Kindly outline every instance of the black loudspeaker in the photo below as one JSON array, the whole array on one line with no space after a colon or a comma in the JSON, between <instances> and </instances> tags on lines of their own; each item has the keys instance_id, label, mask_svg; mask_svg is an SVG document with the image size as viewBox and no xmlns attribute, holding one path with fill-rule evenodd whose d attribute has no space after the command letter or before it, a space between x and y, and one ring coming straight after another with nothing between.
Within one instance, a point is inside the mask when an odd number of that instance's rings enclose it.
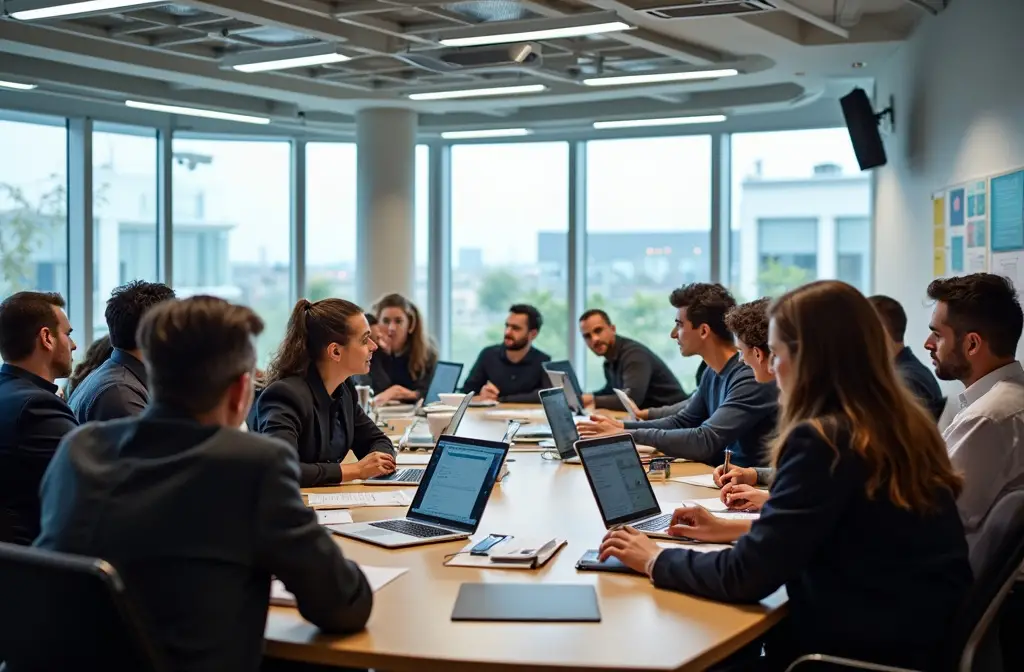
<instances>
[{"instance_id":1,"label":"black loudspeaker","mask_svg":"<svg viewBox=\"0 0 1024 672\"><path fill-rule=\"evenodd\" d=\"M866 170L885 165L888 161L879 129L881 118L888 116L891 122L893 118L893 109L891 105L880 113L875 113L867 94L862 88L856 88L848 94L840 99L845 121L860 168Z\"/></svg>"}]
</instances>

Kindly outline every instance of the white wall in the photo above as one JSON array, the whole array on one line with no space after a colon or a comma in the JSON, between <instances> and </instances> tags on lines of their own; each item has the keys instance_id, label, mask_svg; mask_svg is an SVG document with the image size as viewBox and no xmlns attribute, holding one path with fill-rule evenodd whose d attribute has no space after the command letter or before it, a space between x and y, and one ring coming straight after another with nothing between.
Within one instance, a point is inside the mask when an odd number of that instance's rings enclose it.
<instances>
[{"instance_id":1,"label":"white wall","mask_svg":"<svg viewBox=\"0 0 1024 672\"><path fill-rule=\"evenodd\" d=\"M970 178L1024 166L1024 37L1024 0L953 0L947 10L936 18L925 18L912 39L881 69L885 74L877 81L877 100L881 107L891 94L895 98L896 132L885 141L890 164L878 170L875 194L875 291L891 295L905 305L909 319L907 341L921 358L930 312L925 291L932 275L932 230L930 196L935 191Z\"/></svg>"}]
</instances>

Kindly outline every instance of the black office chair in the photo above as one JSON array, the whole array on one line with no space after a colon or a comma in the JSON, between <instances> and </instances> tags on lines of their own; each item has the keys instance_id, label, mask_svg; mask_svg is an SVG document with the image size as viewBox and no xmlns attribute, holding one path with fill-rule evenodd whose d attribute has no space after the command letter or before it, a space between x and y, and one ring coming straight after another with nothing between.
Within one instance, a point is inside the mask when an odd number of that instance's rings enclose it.
<instances>
[{"instance_id":1,"label":"black office chair","mask_svg":"<svg viewBox=\"0 0 1024 672\"><path fill-rule=\"evenodd\" d=\"M1002 603L1015 582L1024 562L1024 490L1017 490L1006 495L996 503L983 524L971 555L975 581L944 640L945 646L934 666L928 672L997 672L1002 669L998 645L997 629L991 627L999 614ZM876 672L918 672L900 668L821 654L811 654L800 657L789 666L786 672L819 670L848 669L870 670Z\"/></svg>"},{"instance_id":2,"label":"black office chair","mask_svg":"<svg viewBox=\"0 0 1024 672\"><path fill-rule=\"evenodd\" d=\"M0 544L0 661L6 661L0 668L15 672L38 672L53 670L133 670L159 672L168 669L147 635L126 594L124 586L116 570L103 560L4 543Z\"/></svg>"}]
</instances>

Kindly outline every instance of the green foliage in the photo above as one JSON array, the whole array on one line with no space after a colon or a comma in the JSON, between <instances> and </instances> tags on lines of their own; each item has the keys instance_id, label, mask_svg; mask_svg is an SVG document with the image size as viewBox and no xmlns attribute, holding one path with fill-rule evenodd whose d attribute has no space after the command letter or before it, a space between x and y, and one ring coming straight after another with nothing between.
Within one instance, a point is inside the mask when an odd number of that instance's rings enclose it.
<instances>
[{"instance_id":1,"label":"green foliage","mask_svg":"<svg viewBox=\"0 0 1024 672\"><path fill-rule=\"evenodd\" d=\"M488 272L481 281L478 296L479 305L486 311L493 314L502 313L513 303L519 301L519 280L510 270L500 268Z\"/></svg>"},{"instance_id":2,"label":"green foliage","mask_svg":"<svg viewBox=\"0 0 1024 672\"><path fill-rule=\"evenodd\" d=\"M320 276L309 279L307 282L306 297L309 301L314 302L334 296L334 283L327 277Z\"/></svg>"},{"instance_id":3,"label":"green foliage","mask_svg":"<svg viewBox=\"0 0 1024 672\"><path fill-rule=\"evenodd\" d=\"M781 264L774 260L769 260L763 265L758 277L758 283L761 295L775 297L813 280L812 272L796 266Z\"/></svg>"},{"instance_id":4,"label":"green foliage","mask_svg":"<svg viewBox=\"0 0 1024 672\"><path fill-rule=\"evenodd\" d=\"M66 220L66 191L62 180L55 175L50 177L57 184L34 203L26 196L22 188L0 182L0 203L4 209L0 213L0 294L5 295L34 286L36 281L32 256L46 238L53 235Z\"/></svg>"}]
</instances>

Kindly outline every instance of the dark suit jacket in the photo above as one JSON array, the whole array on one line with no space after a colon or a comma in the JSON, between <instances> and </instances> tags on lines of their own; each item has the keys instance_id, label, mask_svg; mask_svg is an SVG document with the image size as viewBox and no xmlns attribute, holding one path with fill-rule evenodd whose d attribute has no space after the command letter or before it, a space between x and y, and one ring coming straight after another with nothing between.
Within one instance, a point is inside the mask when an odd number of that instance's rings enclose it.
<instances>
[{"instance_id":1,"label":"dark suit jacket","mask_svg":"<svg viewBox=\"0 0 1024 672\"><path fill-rule=\"evenodd\" d=\"M436 354L432 355L428 361L425 369L419 378L414 378L409 368L409 354L393 355L385 352L381 349L376 351L372 356L370 371L366 377L361 377L359 384L370 384L375 394L379 394L394 385L399 385L416 392L419 398L423 398L428 390L437 362ZM365 383L368 377L369 383Z\"/></svg>"},{"instance_id":2,"label":"dark suit jacket","mask_svg":"<svg viewBox=\"0 0 1024 672\"><path fill-rule=\"evenodd\" d=\"M395 454L394 445L356 403L356 393L351 379L340 385L333 395L329 395L316 368L311 366L305 376L292 376L274 382L260 393L249 414L248 425L250 430L280 438L297 451L301 469L300 482L302 487L336 484L341 481L340 463L351 449L360 459L375 451Z\"/></svg>"},{"instance_id":3,"label":"dark suit jacket","mask_svg":"<svg viewBox=\"0 0 1024 672\"><path fill-rule=\"evenodd\" d=\"M146 627L164 651L173 670L202 671L257 670L260 664L271 576L278 577L295 596L302 616L322 629L334 632L358 631L364 626L372 607L372 590L357 565L345 559L328 532L319 526L314 512L303 505L298 486L298 465L293 451L277 439L199 423L175 412L155 406L139 417L86 425L64 439L42 484L43 521L37 547L104 558L118 569Z\"/></svg>"},{"instance_id":4,"label":"dark suit jacket","mask_svg":"<svg viewBox=\"0 0 1024 672\"><path fill-rule=\"evenodd\" d=\"M145 367L141 361L126 351L115 348L112 352L111 357L85 378L71 393L68 403L80 424L92 421L111 420L140 414L148 405L149 397Z\"/></svg>"},{"instance_id":5,"label":"dark suit jacket","mask_svg":"<svg viewBox=\"0 0 1024 672\"><path fill-rule=\"evenodd\" d=\"M30 545L39 531L40 508L38 490L44 473L62 438L77 426L74 416L64 401L56 396L57 386L23 369L4 363L0 368L0 541Z\"/></svg>"},{"instance_id":6,"label":"dark suit jacket","mask_svg":"<svg viewBox=\"0 0 1024 672\"><path fill-rule=\"evenodd\" d=\"M646 346L632 339L617 336L612 351L605 356L603 367L606 383L604 387L594 393L594 404L596 408L625 410L615 394L614 389L628 390L628 394L640 409L672 405L687 398L678 380L664 361Z\"/></svg>"}]
</instances>

